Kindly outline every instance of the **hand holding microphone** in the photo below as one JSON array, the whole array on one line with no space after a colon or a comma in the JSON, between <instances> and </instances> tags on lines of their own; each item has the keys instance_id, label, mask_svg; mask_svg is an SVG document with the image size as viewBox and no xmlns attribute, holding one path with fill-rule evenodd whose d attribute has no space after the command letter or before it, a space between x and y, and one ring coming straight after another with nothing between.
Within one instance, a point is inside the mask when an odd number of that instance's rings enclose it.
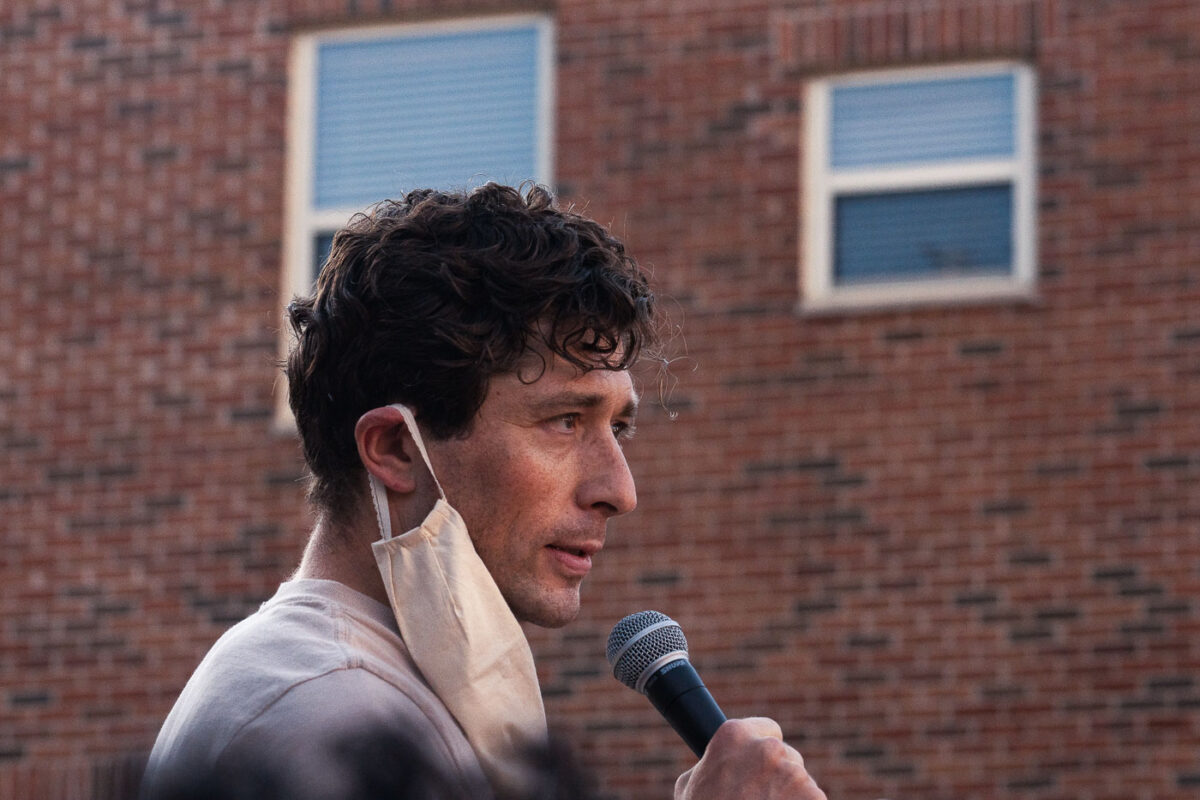
<instances>
[{"instance_id":1,"label":"hand holding microphone","mask_svg":"<svg viewBox=\"0 0 1200 800\"><path fill-rule=\"evenodd\" d=\"M675 800L726 800L730 798L755 798L759 800L825 800L825 795L805 769L802 755L784 742L778 724L767 718L727 720L688 660L687 642L678 623L658 611L644 611L625 617L612 629L605 652L617 680L647 697L700 759L696 766L681 775L675 785Z\"/></svg>"}]
</instances>

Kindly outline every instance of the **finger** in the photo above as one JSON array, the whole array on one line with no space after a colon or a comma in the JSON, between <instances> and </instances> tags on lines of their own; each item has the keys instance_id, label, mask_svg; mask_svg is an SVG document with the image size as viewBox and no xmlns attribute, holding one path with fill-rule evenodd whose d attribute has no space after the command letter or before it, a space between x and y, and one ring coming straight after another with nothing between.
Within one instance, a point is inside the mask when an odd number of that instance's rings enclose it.
<instances>
[{"instance_id":1,"label":"finger","mask_svg":"<svg viewBox=\"0 0 1200 800\"><path fill-rule=\"evenodd\" d=\"M759 738L771 738L783 740L782 729L775 720L765 717L748 717L731 721L739 728L738 732L750 737Z\"/></svg>"},{"instance_id":2,"label":"finger","mask_svg":"<svg viewBox=\"0 0 1200 800\"><path fill-rule=\"evenodd\" d=\"M683 796L692 777L695 767L692 767L677 777L673 796L677 798Z\"/></svg>"}]
</instances>

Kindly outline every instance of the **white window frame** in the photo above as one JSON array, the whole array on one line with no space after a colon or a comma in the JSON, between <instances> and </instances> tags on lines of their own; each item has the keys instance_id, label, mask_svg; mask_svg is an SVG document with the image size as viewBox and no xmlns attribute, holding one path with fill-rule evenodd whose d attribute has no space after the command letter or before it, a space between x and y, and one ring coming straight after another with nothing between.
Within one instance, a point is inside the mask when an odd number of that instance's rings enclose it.
<instances>
[{"instance_id":1,"label":"white window frame","mask_svg":"<svg viewBox=\"0 0 1200 800\"><path fill-rule=\"evenodd\" d=\"M288 277L285 282L286 296L307 293L311 287L311 274L314 257L313 240L318 232L338 229L363 208L314 209L312 195L315 161L317 50L321 44L339 41L367 41L390 38L534 26L539 36L539 90L536 128L537 154L535 181L549 185L552 180L554 44L553 22L550 17L538 14L517 14L414 23L381 25L302 33L294 38L290 55L289 80L285 271Z\"/></svg>"},{"instance_id":2,"label":"white window frame","mask_svg":"<svg viewBox=\"0 0 1200 800\"><path fill-rule=\"evenodd\" d=\"M825 77L809 81L805 90L803 149L803 229L800 278L800 311L804 311L1033 297L1035 290L1036 256L1036 84L1033 70L1027 65L1009 60L968 64L899 68ZM842 193L958 188L1004 181L1013 186L1012 269L1008 275L886 281L866 284L836 286L833 275L834 201ZM830 97L835 88L937 79L993 75L1003 72L1015 75L1015 106L1014 157L996 160L973 159L891 167L832 168L830 161Z\"/></svg>"},{"instance_id":3,"label":"white window frame","mask_svg":"<svg viewBox=\"0 0 1200 800\"><path fill-rule=\"evenodd\" d=\"M319 232L341 229L360 208L314 209L313 196L316 141L317 51L323 43L342 41L370 41L378 39L534 26L537 31L539 59L536 122L536 154L534 182L552 186L554 157L555 53L554 19L547 14L521 13L410 23L363 26L300 33L293 38L289 58L284 240L281 296L285 305L293 296L310 294L313 288L314 240ZM282 380L277 396L276 421L281 428L295 430ZM291 343L288 326L284 323L280 352L285 356Z\"/></svg>"}]
</instances>

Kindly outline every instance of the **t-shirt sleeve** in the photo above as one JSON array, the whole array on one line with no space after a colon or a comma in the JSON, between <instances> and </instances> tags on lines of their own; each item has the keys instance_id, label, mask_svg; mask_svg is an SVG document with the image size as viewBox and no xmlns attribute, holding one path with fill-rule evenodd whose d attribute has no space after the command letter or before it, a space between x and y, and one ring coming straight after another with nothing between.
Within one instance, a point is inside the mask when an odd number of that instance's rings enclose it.
<instances>
[{"instance_id":1,"label":"t-shirt sleeve","mask_svg":"<svg viewBox=\"0 0 1200 800\"><path fill-rule=\"evenodd\" d=\"M223 749L212 770L199 775L174 776L176 786L179 779L214 790L210 796L247 797L256 795L301 798L397 796L463 798L490 797L491 793L478 769L472 752L462 752L462 737L447 736L445 709L422 708L422 700L365 669L352 668L332 671L296 684L244 725Z\"/></svg>"}]
</instances>

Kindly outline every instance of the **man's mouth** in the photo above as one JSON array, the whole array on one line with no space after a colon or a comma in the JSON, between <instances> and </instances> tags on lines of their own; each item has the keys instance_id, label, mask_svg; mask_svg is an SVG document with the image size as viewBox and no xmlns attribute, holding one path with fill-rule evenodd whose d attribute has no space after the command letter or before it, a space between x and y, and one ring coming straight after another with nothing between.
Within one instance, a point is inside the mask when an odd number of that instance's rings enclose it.
<instances>
[{"instance_id":1,"label":"man's mouth","mask_svg":"<svg viewBox=\"0 0 1200 800\"><path fill-rule=\"evenodd\" d=\"M551 553L556 564L562 571L571 576L581 577L590 572L592 565L592 558L601 548L600 544L584 543L579 545L569 544L551 544L546 546Z\"/></svg>"}]
</instances>

